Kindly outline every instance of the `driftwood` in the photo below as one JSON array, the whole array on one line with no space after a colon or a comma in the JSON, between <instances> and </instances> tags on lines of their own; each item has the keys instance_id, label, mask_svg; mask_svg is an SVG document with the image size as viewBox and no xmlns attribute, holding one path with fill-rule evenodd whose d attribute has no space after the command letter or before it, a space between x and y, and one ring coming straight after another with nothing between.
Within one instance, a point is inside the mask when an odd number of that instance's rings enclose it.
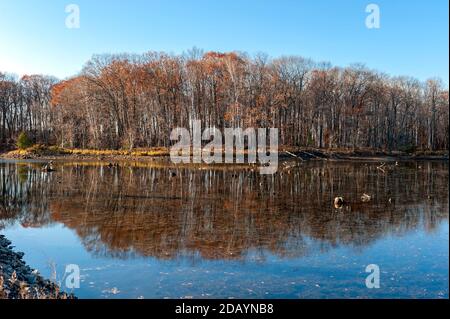
<instances>
[{"instance_id":1,"label":"driftwood","mask_svg":"<svg viewBox=\"0 0 450 319\"><path fill-rule=\"evenodd\" d=\"M329 160L325 157L320 157L311 153L304 151L300 151L312 157L325 160Z\"/></svg>"},{"instance_id":2,"label":"driftwood","mask_svg":"<svg viewBox=\"0 0 450 319\"><path fill-rule=\"evenodd\" d=\"M293 156L293 157L301 160L301 161L305 161L304 159L299 156L296 155L288 151L283 151L287 154Z\"/></svg>"},{"instance_id":3,"label":"driftwood","mask_svg":"<svg viewBox=\"0 0 450 319\"><path fill-rule=\"evenodd\" d=\"M377 169L381 170L383 173L386 173L385 169L384 171L384 166L387 164L384 162L379 166L377 166Z\"/></svg>"},{"instance_id":4,"label":"driftwood","mask_svg":"<svg viewBox=\"0 0 450 319\"><path fill-rule=\"evenodd\" d=\"M371 196L365 193L363 193L361 197L361 201L364 202L369 202L371 200Z\"/></svg>"}]
</instances>

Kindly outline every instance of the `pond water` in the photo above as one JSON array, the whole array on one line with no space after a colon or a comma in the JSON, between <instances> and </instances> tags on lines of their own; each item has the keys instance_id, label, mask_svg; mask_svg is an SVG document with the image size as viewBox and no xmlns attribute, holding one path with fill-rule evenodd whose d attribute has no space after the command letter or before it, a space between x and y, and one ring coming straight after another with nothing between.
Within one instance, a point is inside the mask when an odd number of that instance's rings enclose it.
<instances>
[{"instance_id":1,"label":"pond water","mask_svg":"<svg viewBox=\"0 0 450 319\"><path fill-rule=\"evenodd\" d=\"M66 264L79 265L81 277L80 288L72 290L79 298L448 298L449 245L448 162L400 162L398 166L389 164L380 170L377 162L307 162L296 165L282 165L274 176L259 175L258 169L211 167L206 169L172 168L154 164L122 163L116 168L92 162L56 162L56 172L46 173L41 171L41 163L26 161L0 161L0 232L12 241L16 250L25 252L25 261L44 276L55 278L63 283ZM376 264L380 270L380 288L366 288L366 266ZM349 203L341 208L334 208L334 196L341 196ZM367 203L360 198L363 192L372 196Z\"/></svg>"}]
</instances>

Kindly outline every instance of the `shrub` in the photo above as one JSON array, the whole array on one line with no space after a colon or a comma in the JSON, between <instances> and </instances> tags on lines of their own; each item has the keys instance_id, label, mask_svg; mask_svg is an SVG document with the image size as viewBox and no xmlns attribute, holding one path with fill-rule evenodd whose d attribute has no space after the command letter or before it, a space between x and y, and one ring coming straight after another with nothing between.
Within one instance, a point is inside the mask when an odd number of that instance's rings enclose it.
<instances>
[{"instance_id":1,"label":"shrub","mask_svg":"<svg viewBox=\"0 0 450 319\"><path fill-rule=\"evenodd\" d=\"M34 144L25 132L21 132L17 140L17 147L20 149L25 149L30 147Z\"/></svg>"}]
</instances>

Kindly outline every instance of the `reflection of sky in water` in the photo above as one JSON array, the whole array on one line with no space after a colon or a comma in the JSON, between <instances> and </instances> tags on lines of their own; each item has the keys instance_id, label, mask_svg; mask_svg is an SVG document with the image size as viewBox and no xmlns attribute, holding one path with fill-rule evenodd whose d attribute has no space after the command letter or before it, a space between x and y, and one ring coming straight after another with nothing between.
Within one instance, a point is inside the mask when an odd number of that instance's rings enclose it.
<instances>
[{"instance_id":1,"label":"reflection of sky in water","mask_svg":"<svg viewBox=\"0 0 450 319\"><path fill-rule=\"evenodd\" d=\"M74 291L79 297L92 298L140 298L218 297L267 298L331 298L335 297L362 298L372 297L389 298L448 298L449 240L449 222L444 220L439 227L430 233L419 229L400 236L388 235L365 247L337 247L327 251L313 250L307 256L295 258L278 257L267 251L256 251L250 249L242 260L207 260L198 256L181 257L164 260L151 257L141 258L119 259L96 257L87 252L73 231L58 224L47 228L22 228L16 225L2 232L13 242L17 249L26 253L25 259L31 266L40 270L43 275L50 276L49 262L54 261L57 266L57 275L59 279L63 274L64 265L72 263L80 265L82 279L81 288ZM379 264L381 272L381 289L366 289L365 284L365 266L369 264Z\"/></svg>"}]
</instances>

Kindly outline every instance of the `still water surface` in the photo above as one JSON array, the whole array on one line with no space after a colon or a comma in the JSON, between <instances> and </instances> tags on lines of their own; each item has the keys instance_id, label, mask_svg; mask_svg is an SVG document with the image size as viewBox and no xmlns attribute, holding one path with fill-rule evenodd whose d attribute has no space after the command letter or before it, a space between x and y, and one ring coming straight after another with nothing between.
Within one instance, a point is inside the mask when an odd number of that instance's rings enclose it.
<instances>
[{"instance_id":1,"label":"still water surface","mask_svg":"<svg viewBox=\"0 0 450 319\"><path fill-rule=\"evenodd\" d=\"M372 162L308 162L294 167L282 166L277 174L270 176L259 175L258 171L245 168L223 169L177 169L161 166L126 163L111 168L94 163L57 163L57 172L47 173L40 171L41 163L2 161L0 165L0 232L10 239L19 251L25 252L25 261L45 276L63 280L65 265L78 264L81 270L81 287L73 291L79 298L448 298L449 243L448 162L402 162L399 166L389 165L383 172ZM367 289L365 267L370 264L379 265L381 273L379 289ZM333 206L334 196L343 196L350 205L338 209ZM363 192L371 196L369 203L361 200Z\"/></svg>"}]
</instances>

